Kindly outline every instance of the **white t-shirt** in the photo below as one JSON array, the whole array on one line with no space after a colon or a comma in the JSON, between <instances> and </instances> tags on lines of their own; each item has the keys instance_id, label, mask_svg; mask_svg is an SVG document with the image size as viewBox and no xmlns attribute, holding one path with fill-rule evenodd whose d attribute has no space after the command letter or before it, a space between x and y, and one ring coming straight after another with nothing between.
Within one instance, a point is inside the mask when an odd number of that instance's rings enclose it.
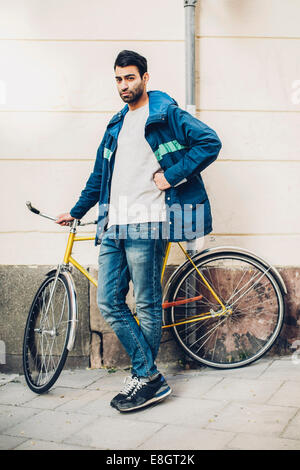
<instances>
[{"instance_id":1,"label":"white t-shirt","mask_svg":"<svg viewBox=\"0 0 300 470\"><path fill-rule=\"evenodd\" d=\"M145 126L149 113L149 104L132 111L128 111L125 116L122 128L119 134L111 185L108 227L115 225L156 221L166 221L165 204L165 196L164 191L159 190L153 180L153 174L161 168L150 146L145 138Z\"/></svg>"}]
</instances>

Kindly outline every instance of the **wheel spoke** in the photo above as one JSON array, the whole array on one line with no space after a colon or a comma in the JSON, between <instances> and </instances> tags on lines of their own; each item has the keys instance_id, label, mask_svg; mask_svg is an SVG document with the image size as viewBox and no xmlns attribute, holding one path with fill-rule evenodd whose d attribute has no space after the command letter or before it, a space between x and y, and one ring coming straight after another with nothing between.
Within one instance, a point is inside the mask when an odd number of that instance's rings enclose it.
<instances>
[{"instance_id":1,"label":"wheel spoke","mask_svg":"<svg viewBox=\"0 0 300 470\"><path fill-rule=\"evenodd\" d=\"M178 325L173 327L176 338L186 351L190 355L197 361L217 367L235 367L249 363L261 356L274 342L280 330L282 324L284 310L282 296L279 286L271 271L258 261L243 254L220 253L215 255L208 255L203 261L199 260L197 267L226 308L224 312L220 309L220 305L200 277L195 268L186 268L178 278L177 284L174 288L172 301L185 297L188 292L189 297L202 295L201 301L193 302L188 305L176 306L171 308L171 323L182 322L194 317L199 316L196 322ZM201 315L206 316L211 311L211 318L200 319Z\"/></svg>"},{"instance_id":2,"label":"wheel spoke","mask_svg":"<svg viewBox=\"0 0 300 470\"><path fill-rule=\"evenodd\" d=\"M50 387L53 380L57 378L67 354L66 346L70 327L70 321L69 302L70 294L61 274L57 277L48 278L42 285L37 294L29 315L24 342L24 347L23 360L25 375L27 382L32 389L37 392L45 391Z\"/></svg>"}]
</instances>

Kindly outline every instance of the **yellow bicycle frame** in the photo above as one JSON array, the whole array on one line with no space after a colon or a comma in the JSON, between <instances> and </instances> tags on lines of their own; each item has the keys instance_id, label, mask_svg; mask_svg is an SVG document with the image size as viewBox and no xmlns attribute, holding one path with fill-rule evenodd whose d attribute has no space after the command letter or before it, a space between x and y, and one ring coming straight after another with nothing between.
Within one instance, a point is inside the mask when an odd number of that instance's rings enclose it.
<instances>
[{"instance_id":1,"label":"yellow bicycle frame","mask_svg":"<svg viewBox=\"0 0 300 470\"><path fill-rule=\"evenodd\" d=\"M66 265L70 263L80 271L90 282L97 287L98 284L96 280L90 275L88 271L75 260L71 255L73 247L74 242L79 241L90 241L95 240L95 236L76 236L74 232L71 231L69 235L66 249L64 257L63 262Z\"/></svg>"},{"instance_id":2,"label":"yellow bicycle frame","mask_svg":"<svg viewBox=\"0 0 300 470\"><path fill-rule=\"evenodd\" d=\"M177 242L186 257L193 266L204 283L215 299L220 305L222 309L220 312L214 313L209 312L200 314L183 321L171 324L165 325L161 328L167 328L183 324L190 323L214 317L232 313L231 310L227 309L195 264L180 242ZM98 283L97 280L93 278L85 268L81 265L71 256L74 242L83 241L91 241L95 240L95 236L76 236L76 229L71 228L69 235L63 261L64 265L72 264L77 269L95 286L97 287ZM171 242L168 243L164 258L161 276L161 282L163 279L171 246Z\"/></svg>"}]
</instances>

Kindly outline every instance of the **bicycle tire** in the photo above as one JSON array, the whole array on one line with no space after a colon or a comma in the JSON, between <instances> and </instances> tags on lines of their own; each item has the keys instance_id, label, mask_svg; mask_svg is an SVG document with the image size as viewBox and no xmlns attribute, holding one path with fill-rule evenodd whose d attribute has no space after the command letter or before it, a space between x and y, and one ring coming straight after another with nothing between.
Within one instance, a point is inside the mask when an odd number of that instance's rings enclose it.
<instances>
[{"instance_id":1,"label":"bicycle tire","mask_svg":"<svg viewBox=\"0 0 300 470\"><path fill-rule=\"evenodd\" d=\"M68 352L67 348L71 327L72 312L71 291L65 274L61 271L56 280L56 275L53 271L45 279L37 291L28 314L25 330L23 344L23 368L26 381L30 389L36 393L41 394L47 391L54 385L60 374L67 358ZM51 292L54 285L53 293Z\"/></svg>"},{"instance_id":2,"label":"bicycle tire","mask_svg":"<svg viewBox=\"0 0 300 470\"><path fill-rule=\"evenodd\" d=\"M202 294L204 298L194 303L169 308L168 317L170 324L185 322L171 328L176 340L190 358L201 364L221 369L228 369L245 366L261 358L273 345L280 333L284 319L285 308L284 297L279 283L272 271L271 267L267 268L261 261L242 252L224 252L207 254L194 262L196 266L210 284L225 306L232 305L232 313L225 316L215 314L220 310L220 306L210 292L191 263L187 263L180 269L170 288L169 301L175 301L181 298L193 297ZM195 321L193 320L205 312L214 313L213 317ZM253 304L251 308L249 292L252 296ZM230 285L235 286L230 294ZM233 268L229 268L230 262L234 264ZM189 319L193 321L185 323ZM256 275L251 274L252 270Z\"/></svg>"}]
</instances>

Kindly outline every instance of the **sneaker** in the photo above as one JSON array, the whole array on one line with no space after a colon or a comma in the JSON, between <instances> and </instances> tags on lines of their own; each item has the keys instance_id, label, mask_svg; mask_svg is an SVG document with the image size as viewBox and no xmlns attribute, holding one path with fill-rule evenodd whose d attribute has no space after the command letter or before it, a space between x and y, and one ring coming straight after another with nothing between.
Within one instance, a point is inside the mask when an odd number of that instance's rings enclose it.
<instances>
[{"instance_id":1,"label":"sneaker","mask_svg":"<svg viewBox=\"0 0 300 470\"><path fill-rule=\"evenodd\" d=\"M136 379L138 380L134 389L129 396L126 397L119 401L116 408L120 411L130 411L135 410L156 402L160 401L164 399L171 394L172 390L167 383L164 378L160 373L159 376L154 380L150 381L146 381L142 379Z\"/></svg>"},{"instance_id":2,"label":"sneaker","mask_svg":"<svg viewBox=\"0 0 300 470\"><path fill-rule=\"evenodd\" d=\"M130 395L134 389L138 382L138 378L135 376L127 376L124 381L126 384L120 392L111 400L110 405L115 408L117 408L117 405L119 401L126 398L130 396Z\"/></svg>"}]
</instances>

